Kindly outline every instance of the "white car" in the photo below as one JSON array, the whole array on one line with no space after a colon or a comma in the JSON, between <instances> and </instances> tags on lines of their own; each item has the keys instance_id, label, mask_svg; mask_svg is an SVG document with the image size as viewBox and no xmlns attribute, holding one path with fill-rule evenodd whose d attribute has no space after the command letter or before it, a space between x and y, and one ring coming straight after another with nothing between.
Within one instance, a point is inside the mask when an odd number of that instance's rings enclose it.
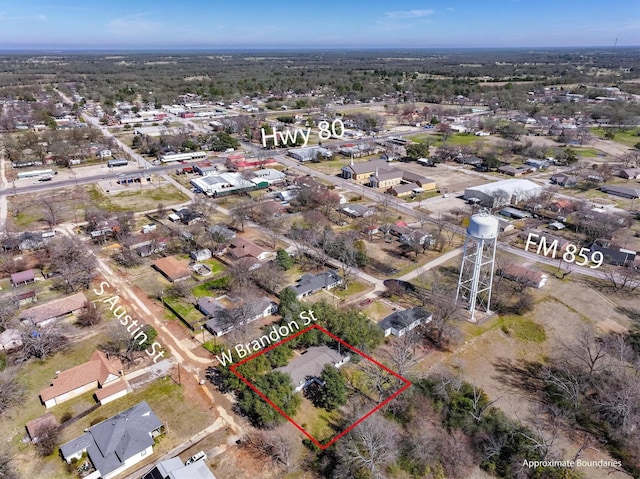
<instances>
[{"instance_id":1,"label":"white car","mask_svg":"<svg viewBox=\"0 0 640 479\"><path fill-rule=\"evenodd\" d=\"M206 453L205 455L204 451L200 451L185 461L185 466L187 466L199 460L206 460L207 458Z\"/></svg>"}]
</instances>

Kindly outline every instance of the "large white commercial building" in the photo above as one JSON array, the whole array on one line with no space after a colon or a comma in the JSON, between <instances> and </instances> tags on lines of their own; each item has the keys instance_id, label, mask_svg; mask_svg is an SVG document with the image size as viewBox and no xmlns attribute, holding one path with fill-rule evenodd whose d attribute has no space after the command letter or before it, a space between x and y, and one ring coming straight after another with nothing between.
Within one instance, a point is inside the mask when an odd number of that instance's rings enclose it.
<instances>
[{"instance_id":1,"label":"large white commercial building","mask_svg":"<svg viewBox=\"0 0 640 479\"><path fill-rule=\"evenodd\" d=\"M472 187L465 189L464 196L464 200L470 200L477 199L477 202L483 206L493 208L509 204L513 205L538 195L542 190L541 186L529 180L521 179L510 179L486 184Z\"/></svg>"},{"instance_id":2,"label":"large white commercial building","mask_svg":"<svg viewBox=\"0 0 640 479\"><path fill-rule=\"evenodd\" d=\"M256 183L245 179L240 173L222 173L219 175L210 175L192 179L190 183L199 190L208 195L214 195L227 194L238 190L255 188Z\"/></svg>"}]
</instances>

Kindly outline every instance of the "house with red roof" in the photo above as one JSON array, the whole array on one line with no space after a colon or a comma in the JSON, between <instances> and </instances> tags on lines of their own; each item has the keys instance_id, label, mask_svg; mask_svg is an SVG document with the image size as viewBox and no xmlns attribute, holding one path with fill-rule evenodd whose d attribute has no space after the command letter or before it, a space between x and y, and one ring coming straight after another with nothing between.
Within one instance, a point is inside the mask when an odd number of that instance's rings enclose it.
<instances>
[{"instance_id":1,"label":"house with red roof","mask_svg":"<svg viewBox=\"0 0 640 479\"><path fill-rule=\"evenodd\" d=\"M40 391L40 397L43 404L48 408L52 407L72 398L98 388L96 395L101 404L105 403L127 394L128 383L122 379L122 363L118 358L110 357L100 351L95 351L87 362L78 366L59 372L52 382L50 386Z\"/></svg>"}]
</instances>

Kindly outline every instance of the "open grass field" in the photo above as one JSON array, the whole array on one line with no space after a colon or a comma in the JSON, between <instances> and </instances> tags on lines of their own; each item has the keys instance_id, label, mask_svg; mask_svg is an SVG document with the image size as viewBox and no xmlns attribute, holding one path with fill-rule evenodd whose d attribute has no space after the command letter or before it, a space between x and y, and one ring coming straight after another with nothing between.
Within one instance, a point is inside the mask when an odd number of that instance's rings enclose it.
<instances>
[{"instance_id":1,"label":"open grass field","mask_svg":"<svg viewBox=\"0 0 640 479\"><path fill-rule=\"evenodd\" d=\"M591 158L595 158L599 156L604 156L605 154L599 150L591 147L572 147L578 157Z\"/></svg>"},{"instance_id":2,"label":"open grass field","mask_svg":"<svg viewBox=\"0 0 640 479\"><path fill-rule=\"evenodd\" d=\"M8 197L8 210L7 225L10 230L25 230L39 228L47 225L45 219L53 213L56 223L84 221L85 209L89 206L94 205L112 212L116 212L128 210L139 212L155 209L160 202L165 205L178 204L189 200L186 196L172 185L164 184L156 187L137 188L109 195L105 194L98 185L90 185L65 188L38 193L22 194Z\"/></svg>"},{"instance_id":3,"label":"open grass field","mask_svg":"<svg viewBox=\"0 0 640 479\"><path fill-rule=\"evenodd\" d=\"M450 135L444 142L440 134L433 132L429 132L408 136L407 138L415 142L427 142L432 146L439 147L445 144L449 146L466 146L478 143L480 145L487 141L486 137L481 137L466 133L457 133Z\"/></svg>"},{"instance_id":4,"label":"open grass field","mask_svg":"<svg viewBox=\"0 0 640 479\"><path fill-rule=\"evenodd\" d=\"M515 361L542 361L548 356L558 354L569 345L573 346L585 329L600 333L613 330L620 331L628 327L631 321L620 312L620 308L634 308L633 304L637 304L637 295L612 294L592 280L573 274L562 280L555 278L551 269L534 265L530 267L550 272L548 282L542 289L534 291L535 307L533 311L522 316L496 315L478 325L462 321L458 323L464 337L452 353L431 352L419 366L422 371L436 371L445 366L460 373L462 378L483 389L488 396L499 400L498 405L507 415L528 425L539 424L539 412L536 395L514 387L505 377L501 368ZM575 451L579 446L563 433L558 435L556 443L561 449ZM607 457L606 451L595 451L586 452L585 459L599 459ZM601 470L583 470L586 479L601 479Z\"/></svg>"},{"instance_id":5,"label":"open grass field","mask_svg":"<svg viewBox=\"0 0 640 479\"><path fill-rule=\"evenodd\" d=\"M640 129L633 129L614 133L615 135L612 141L614 141L629 147L632 148L638 143L640 142ZM608 129L600 128L593 128L589 131L594 134L601 138L605 138L605 135Z\"/></svg>"},{"instance_id":6,"label":"open grass field","mask_svg":"<svg viewBox=\"0 0 640 479\"><path fill-rule=\"evenodd\" d=\"M187 196L172 185L166 183L155 187L148 187L140 188L134 187L130 190L120 192L107 195L96 185L87 186L87 192L94 205L112 212L129 210L137 212L145 211L155 209L160 202L166 205L183 203L189 199Z\"/></svg>"},{"instance_id":7,"label":"open grass field","mask_svg":"<svg viewBox=\"0 0 640 479\"><path fill-rule=\"evenodd\" d=\"M47 223L43 220L47 217L48 212L45 202L50 205L58 223L65 222L84 221L84 209L90 204L91 197L83 187L70 187L38 193L22 194L8 197L8 208L7 225L10 230L26 230L44 227Z\"/></svg>"}]
</instances>

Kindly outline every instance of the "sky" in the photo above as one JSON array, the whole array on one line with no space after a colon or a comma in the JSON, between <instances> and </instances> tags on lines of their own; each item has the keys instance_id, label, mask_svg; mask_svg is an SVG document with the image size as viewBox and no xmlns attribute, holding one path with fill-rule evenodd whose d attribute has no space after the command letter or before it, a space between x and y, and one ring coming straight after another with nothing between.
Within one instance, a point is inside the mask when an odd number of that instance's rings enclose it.
<instances>
[{"instance_id":1,"label":"sky","mask_svg":"<svg viewBox=\"0 0 640 479\"><path fill-rule=\"evenodd\" d=\"M124 1L32 0L12 1L0 0L0 50L23 49L283 49L386 48L477 48L615 46L640 46L640 0L450 0L428 1L385 0L146 0Z\"/></svg>"}]
</instances>

